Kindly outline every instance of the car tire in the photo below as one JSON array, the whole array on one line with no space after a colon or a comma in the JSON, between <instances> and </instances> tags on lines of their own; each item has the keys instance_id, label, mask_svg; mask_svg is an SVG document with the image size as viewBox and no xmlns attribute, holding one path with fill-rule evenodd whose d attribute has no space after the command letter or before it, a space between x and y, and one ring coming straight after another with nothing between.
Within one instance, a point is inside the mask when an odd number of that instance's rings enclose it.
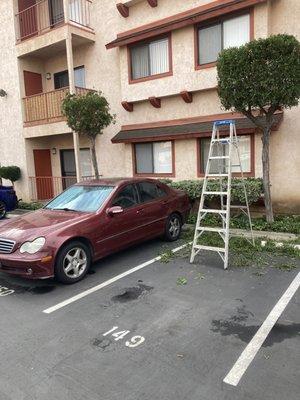
<instances>
[{"instance_id":1,"label":"car tire","mask_svg":"<svg viewBox=\"0 0 300 400\"><path fill-rule=\"evenodd\" d=\"M90 267L91 263L91 252L88 246L83 243L79 241L73 241L63 246L61 250L60 250L56 260L55 267L55 278L60 282L66 284L72 284L77 282L83 279L87 273Z\"/></svg>"},{"instance_id":2,"label":"car tire","mask_svg":"<svg viewBox=\"0 0 300 400\"><path fill-rule=\"evenodd\" d=\"M180 215L176 213L172 213L168 218L166 222L164 237L165 240L171 242L178 240L180 236L182 228L182 220Z\"/></svg>"},{"instance_id":3,"label":"car tire","mask_svg":"<svg viewBox=\"0 0 300 400\"><path fill-rule=\"evenodd\" d=\"M3 219L6 215L6 204L4 202L0 201L0 219Z\"/></svg>"}]
</instances>

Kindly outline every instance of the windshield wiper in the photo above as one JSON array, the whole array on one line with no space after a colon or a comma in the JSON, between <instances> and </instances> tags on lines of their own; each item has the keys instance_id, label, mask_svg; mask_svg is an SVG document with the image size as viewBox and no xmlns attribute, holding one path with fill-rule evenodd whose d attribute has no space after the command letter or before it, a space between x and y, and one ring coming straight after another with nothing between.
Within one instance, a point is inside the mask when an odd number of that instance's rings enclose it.
<instances>
[{"instance_id":1,"label":"windshield wiper","mask_svg":"<svg viewBox=\"0 0 300 400\"><path fill-rule=\"evenodd\" d=\"M68 208L53 208L50 210L56 210L65 211L69 212L67 211L72 211L77 212L77 210Z\"/></svg>"}]
</instances>

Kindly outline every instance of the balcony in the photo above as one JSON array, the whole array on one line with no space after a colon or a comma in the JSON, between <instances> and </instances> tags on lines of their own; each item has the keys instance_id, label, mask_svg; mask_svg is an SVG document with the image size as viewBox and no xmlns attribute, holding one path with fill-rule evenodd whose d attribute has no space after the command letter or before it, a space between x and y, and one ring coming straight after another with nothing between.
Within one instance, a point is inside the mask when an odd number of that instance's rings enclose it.
<instances>
[{"instance_id":1,"label":"balcony","mask_svg":"<svg viewBox=\"0 0 300 400\"><path fill-rule=\"evenodd\" d=\"M25 127L45 124L63 121L66 120L62 112L62 102L69 91L68 87L48 92L30 96L23 98L24 114L24 125ZM80 95L84 95L93 90L82 88L76 87L76 94Z\"/></svg>"},{"instance_id":2,"label":"balcony","mask_svg":"<svg viewBox=\"0 0 300 400\"><path fill-rule=\"evenodd\" d=\"M19 45L17 48L18 55L19 57L27 54L36 52L41 49L54 45L53 51L59 50L61 46L61 42L65 40L68 34L71 33L75 39L73 44L75 45L94 41L94 32L91 26L91 14L92 0L39 0L33 5L20 11L15 15L16 23L16 40ZM68 17L66 18L64 11L64 2L67 1L68 9Z\"/></svg>"}]
</instances>

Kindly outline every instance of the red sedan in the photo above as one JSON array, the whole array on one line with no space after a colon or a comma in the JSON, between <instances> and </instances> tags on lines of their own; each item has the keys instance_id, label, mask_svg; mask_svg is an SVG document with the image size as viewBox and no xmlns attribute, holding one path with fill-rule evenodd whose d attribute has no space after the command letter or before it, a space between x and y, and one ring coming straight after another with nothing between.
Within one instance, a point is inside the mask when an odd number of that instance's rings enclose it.
<instances>
[{"instance_id":1,"label":"red sedan","mask_svg":"<svg viewBox=\"0 0 300 400\"><path fill-rule=\"evenodd\" d=\"M20 217L0 223L0 271L29 278L43 278L54 277L64 283L73 283L79 281L85 276L93 261L137 243L156 237L162 236L169 241L174 241L178 239L183 225L190 211L190 203L188 197L182 192L175 190L160 182L152 179L127 179L105 179L77 184L69 188L51 201L43 208Z\"/></svg>"}]
</instances>

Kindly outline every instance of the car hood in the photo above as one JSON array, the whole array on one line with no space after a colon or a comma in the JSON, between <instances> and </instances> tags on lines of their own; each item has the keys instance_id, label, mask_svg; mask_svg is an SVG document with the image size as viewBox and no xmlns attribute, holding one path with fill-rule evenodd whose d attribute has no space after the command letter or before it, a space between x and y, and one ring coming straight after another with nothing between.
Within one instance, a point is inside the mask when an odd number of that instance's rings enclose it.
<instances>
[{"instance_id":1,"label":"car hood","mask_svg":"<svg viewBox=\"0 0 300 400\"><path fill-rule=\"evenodd\" d=\"M19 217L14 218L4 222L0 222L0 237L13 240L17 242L21 242L34 239L41 236L46 236L52 232L56 232L64 227L68 227L89 218L92 214L72 211L63 211L42 209L37 211L31 212Z\"/></svg>"}]
</instances>

